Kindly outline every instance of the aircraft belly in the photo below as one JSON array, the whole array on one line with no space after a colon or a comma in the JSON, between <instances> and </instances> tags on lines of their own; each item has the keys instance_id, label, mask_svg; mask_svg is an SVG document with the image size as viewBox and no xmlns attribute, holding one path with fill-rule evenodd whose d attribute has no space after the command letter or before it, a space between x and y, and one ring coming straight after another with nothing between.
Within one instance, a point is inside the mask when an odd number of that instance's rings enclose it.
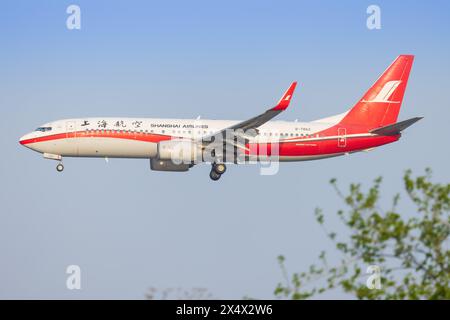
<instances>
[{"instance_id":1,"label":"aircraft belly","mask_svg":"<svg viewBox=\"0 0 450 320\"><path fill-rule=\"evenodd\" d=\"M107 157L138 158L148 158L155 157L157 152L157 144L152 142L127 139L107 138L68 138L38 142L29 144L29 147L36 151L43 153L47 153L59 155L67 157Z\"/></svg>"},{"instance_id":2,"label":"aircraft belly","mask_svg":"<svg viewBox=\"0 0 450 320\"><path fill-rule=\"evenodd\" d=\"M113 157L124 158L148 158L156 156L157 148L156 143L145 141L127 139L109 138L99 138L92 137L88 138L78 138L78 156L83 157L108 157L115 158Z\"/></svg>"},{"instance_id":3,"label":"aircraft belly","mask_svg":"<svg viewBox=\"0 0 450 320\"><path fill-rule=\"evenodd\" d=\"M279 159L280 162L285 162L302 161L306 161L323 159L340 156L344 155L346 153L336 153L334 154L312 155L313 156L280 156Z\"/></svg>"},{"instance_id":4,"label":"aircraft belly","mask_svg":"<svg viewBox=\"0 0 450 320\"><path fill-rule=\"evenodd\" d=\"M59 139L57 140L42 141L30 144L30 147L34 150L38 152L69 156L77 156L78 154L77 142L72 139Z\"/></svg>"}]
</instances>

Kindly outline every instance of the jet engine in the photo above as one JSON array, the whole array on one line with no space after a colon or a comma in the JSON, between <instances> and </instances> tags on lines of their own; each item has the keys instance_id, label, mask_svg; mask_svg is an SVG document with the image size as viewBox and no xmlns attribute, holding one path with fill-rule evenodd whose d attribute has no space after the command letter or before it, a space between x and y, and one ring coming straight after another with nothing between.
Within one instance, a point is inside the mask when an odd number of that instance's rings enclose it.
<instances>
[{"instance_id":1,"label":"jet engine","mask_svg":"<svg viewBox=\"0 0 450 320\"><path fill-rule=\"evenodd\" d=\"M186 171L196 163L202 161L202 149L200 145L188 140L170 140L159 142L157 146L157 153L156 158L152 158L150 161L151 169L159 171Z\"/></svg>"}]
</instances>

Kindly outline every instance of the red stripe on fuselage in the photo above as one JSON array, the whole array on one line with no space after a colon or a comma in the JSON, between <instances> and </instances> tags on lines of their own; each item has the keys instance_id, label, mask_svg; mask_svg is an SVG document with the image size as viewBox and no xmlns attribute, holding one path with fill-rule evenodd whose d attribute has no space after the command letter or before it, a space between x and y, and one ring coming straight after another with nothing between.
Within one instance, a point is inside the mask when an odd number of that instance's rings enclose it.
<instances>
[{"instance_id":1,"label":"red stripe on fuselage","mask_svg":"<svg viewBox=\"0 0 450 320\"><path fill-rule=\"evenodd\" d=\"M121 139L136 140L140 141L158 143L156 142L173 139L171 136L155 134L151 133L127 132L116 132L108 130L96 131L91 132L83 131L55 134L19 141L23 145L42 142L58 140L62 139L85 138L112 138Z\"/></svg>"},{"instance_id":2,"label":"red stripe on fuselage","mask_svg":"<svg viewBox=\"0 0 450 320\"><path fill-rule=\"evenodd\" d=\"M272 144L276 146L272 149L270 142L266 144L262 143L256 144L252 143L247 146L248 150L244 154L251 155L277 155L272 153L272 151L277 152L279 156L310 156L330 154L339 154L358 151L376 147L397 141L400 136L397 136L381 136L359 137L347 137L346 140L345 146L340 146L337 139L327 139L311 141L296 141L292 142L288 141L280 141L277 148L275 143Z\"/></svg>"}]
</instances>

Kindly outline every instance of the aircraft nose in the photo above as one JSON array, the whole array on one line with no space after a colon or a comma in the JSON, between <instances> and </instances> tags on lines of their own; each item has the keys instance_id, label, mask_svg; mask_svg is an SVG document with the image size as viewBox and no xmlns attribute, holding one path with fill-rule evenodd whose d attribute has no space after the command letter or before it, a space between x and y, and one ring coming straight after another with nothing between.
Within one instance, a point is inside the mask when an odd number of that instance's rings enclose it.
<instances>
[{"instance_id":1,"label":"aircraft nose","mask_svg":"<svg viewBox=\"0 0 450 320\"><path fill-rule=\"evenodd\" d=\"M30 134L26 134L19 139L19 143L22 145L26 145L28 142L29 144L29 142L31 138Z\"/></svg>"}]
</instances>

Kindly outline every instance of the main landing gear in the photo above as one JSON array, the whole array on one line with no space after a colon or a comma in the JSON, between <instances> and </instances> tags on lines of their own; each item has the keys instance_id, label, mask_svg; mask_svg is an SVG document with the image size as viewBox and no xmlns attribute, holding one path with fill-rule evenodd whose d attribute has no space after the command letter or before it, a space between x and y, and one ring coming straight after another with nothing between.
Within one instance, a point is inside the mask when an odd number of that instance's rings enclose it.
<instances>
[{"instance_id":1,"label":"main landing gear","mask_svg":"<svg viewBox=\"0 0 450 320\"><path fill-rule=\"evenodd\" d=\"M56 166L56 170L59 172L62 172L64 169L64 167L62 163L60 163Z\"/></svg>"},{"instance_id":2,"label":"main landing gear","mask_svg":"<svg viewBox=\"0 0 450 320\"><path fill-rule=\"evenodd\" d=\"M226 169L226 165L223 163L213 163L212 166L210 173L210 178L214 181L215 181L219 180L222 174L225 173Z\"/></svg>"}]
</instances>

